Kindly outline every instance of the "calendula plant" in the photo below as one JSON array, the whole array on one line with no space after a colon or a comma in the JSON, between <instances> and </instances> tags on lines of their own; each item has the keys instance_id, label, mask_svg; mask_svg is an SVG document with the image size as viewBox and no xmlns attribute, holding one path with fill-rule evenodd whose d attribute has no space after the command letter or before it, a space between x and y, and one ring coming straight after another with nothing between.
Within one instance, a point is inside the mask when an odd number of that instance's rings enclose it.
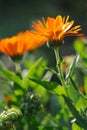
<instances>
[{"instance_id":1,"label":"calendula plant","mask_svg":"<svg viewBox=\"0 0 87 130\"><path fill-rule=\"evenodd\" d=\"M86 129L87 123L86 119L82 116L80 111L76 110L78 109L76 108L73 100L77 100L71 95L77 96L78 95L84 99L85 100L87 99L85 95L80 92L77 86L76 77L76 76L73 71L74 71L75 67L77 64L79 60L79 55L76 56L74 60L67 73L66 75L65 73L65 77L64 77L62 69L63 59L60 54L60 47L64 41L64 38L67 36L80 36L83 34L78 34L78 31L81 30L81 27L79 26L72 27L74 21L68 22L69 17L65 18L66 17L62 18L61 16L57 16L56 19L48 17L47 22L43 17L43 25L39 20L38 23L39 24L33 23L33 27L35 30L36 31L32 31L33 35L40 35L41 37L45 37L46 42L48 42L49 47L52 47L55 53L56 61L56 65L57 71L55 73L58 78L59 78L60 82L61 83L57 84L59 83L47 82L40 80L36 79L32 79L33 81L38 83L42 85L49 91L55 94L63 96L65 102L73 115L75 119L74 122L82 128ZM72 94L71 94L72 92L69 91L77 91ZM72 89L74 88L75 90Z\"/></svg>"},{"instance_id":2,"label":"calendula plant","mask_svg":"<svg viewBox=\"0 0 87 130\"><path fill-rule=\"evenodd\" d=\"M59 15L55 18L48 17L46 21L44 17L42 17L42 22L38 21L37 23L33 22L32 27L33 25L33 30L28 30L10 38L5 38L0 41L0 51L7 55L10 58L16 69L16 71L12 71L1 67L0 69L1 79L5 81L8 85L9 89L5 94L5 101L6 103L2 102L3 108L7 102L8 107L13 107L17 108L21 111L23 115L20 120L13 125L15 125L15 129L20 130L49 130L47 129L54 130L66 130L70 129L75 130L86 130L87 126L87 91L86 87L87 83L86 84L87 72L86 74L87 69L86 44L86 38L81 39L80 37L83 37L83 34L80 34L81 26L79 25L72 27L75 21L69 21L69 16L65 17ZM31 63L28 58L27 58L22 61L23 56L25 52L34 50L41 46L46 43L48 47L52 48L55 54L56 64L56 69L54 69L47 67L47 62L41 58L34 63ZM76 55L73 60L68 67L63 72L64 59L61 55L60 48L64 43L64 39L68 36L77 36L80 38L74 42L74 46L76 51ZM52 76L56 77L57 81L52 81Z\"/></svg>"}]
</instances>

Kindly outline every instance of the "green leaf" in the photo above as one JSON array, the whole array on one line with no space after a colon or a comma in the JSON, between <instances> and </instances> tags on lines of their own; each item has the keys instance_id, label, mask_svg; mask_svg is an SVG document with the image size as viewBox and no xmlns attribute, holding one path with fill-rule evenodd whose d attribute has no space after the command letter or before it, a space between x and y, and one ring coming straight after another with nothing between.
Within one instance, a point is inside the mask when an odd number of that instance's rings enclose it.
<instances>
[{"instance_id":1,"label":"green leaf","mask_svg":"<svg viewBox=\"0 0 87 130\"><path fill-rule=\"evenodd\" d=\"M83 53L84 47L84 43L83 42L79 40L75 40L74 45L75 50L80 53L83 54L84 52Z\"/></svg>"},{"instance_id":2,"label":"green leaf","mask_svg":"<svg viewBox=\"0 0 87 130\"><path fill-rule=\"evenodd\" d=\"M0 68L0 75L4 77L3 78L7 79L9 81L13 81L19 85L21 86L21 87L26 89L26 85L20 77L18 76L13 72L12 71Z\"/></svg>"},{"instance_id":3,"label":"green leaf","mask_svg":"<svg viewBox=\"0 0 87 130\"><path fill-rule=\"evenodd\" d=\"M80 128L82 127L80 127L74 123L72 125L72 130L85 130Z\"/></svg>"},{"instance_id":4,"label":"green leaf","mask_svg":"<svg viewBox=\"0 0 87 130\"><path fill-rule=\"evenodd\" d=\"M71 76L69 76L71 82L76 91L78 91L78 88Z\"/></svg>"},{"instance_id":5,"label":"green leaf","mask_svg":"<svg viewBox=\"0 0 87 130\"><path fill-rule=\"evenodd\" d=\"M84 77L84 85L86 96L87 94L87 75L85 76Z\"/></svg>"},{"instance_id":6,"label":"green leaf","mask_svg":"<svg viewBox=\"0 0 87 130\"><path fill-rule=\"evenodd\" d=\"M79 59L79 55L77 55L74 59L72 63L69 68L68 72L65 78L68 79L70 75L71 76L72 76L74 71Z\"/></svg>"},{"instance_id":7,"label":"green leaf","mask_svg":"<svg viewBox=\"0 0 87 130\"><path fill-rule=\"evenodd\" d=\"M24 78L24 80L26 80L30 77L35 75L35 76L39 77L37 76L42 76L44 72L44 71L41 65L43 64L46 65L46 61L43 61L43 58L41 58L35 62L31 67Z\"/></svg>"},{"instance_id":8,"label":"green leaf","mask_svg":"<svg viewBox=\"0 0 87 130\"><path fill-rule=\"evenodd\" d=\"M85 129L87 128L87 121L81 117L81 116L77 110L72 103L72 100L64 95L63 96L65 101L68 107L73 115L76 119L76 122L74 123L76 123L81 127Z\"/></svg>"},{"instance_id":9,"label":"green leaf","mask_svg":"<svg viewBox=\"0 0 87 130\"><path fill-rule=\"evenodd\" d=\"M45 87L46 89L51 90L52 90L58 86L58 83L56 82L50 82L38 79L34 78L28 78L35 82Z\"/></svg>"},{"instance_id":10,"label":"green leaf","mask_svg":"<svg viewBox=\"0 0 87 130\"><path fill-rule=\"evenodd\" d=\"M87 97L80 91L76 85L74 80L73 80L71 76L69 77L71 82L73 86L80 96L82 96L86 101L87 99Z\"/></svg>"},{"instance_id":11,"label":"green leaf","mask_svg":"<svg viewBox=\"0 0 87 130\"><path fill-rule=\"evenodd\" d=\"M74 43L75 50L78 51L76 52L80 54L80 58L85 67L87 67L87 44L85 40L81 41L82 40L76 40Z\"/></svg>"},{"instance_id":12,"label":"green leaf","mask_svg":"<svg viewBox=\"0 0 87 130\"><path fill-rule=\"evenodd\" d=\"M58 73L53 69L42 65L43 68L47 71L49 71L56 75L58 75Z\"/></svg>"},{"instance_id":13,"label":"green leaf","mask_svg":"<svg viewBox=\"0 0 87 130\"><path fill-rule=\"evenodd\" d=\"M86 56L87 52L87 43L83 41L79 40L76 40L74 43L75 51L76 49L77 53L79 53L81 57L82 58L83 58L87 59L87 54Z\"/></svg>"},{"instance_id":14,"label":"green leaf","mask_svg":"<svg viewBox=\"0 0 87 130\"><path fill-rule=\"evenodd\" d=\"M37 83L42 86L50 92L54 94L61 95L63 94L66 95L66 93L63 87L61 86L56 82L50 82L38 79L34 78L28 78L31 80L35 82L36 83Z\"/></svg>"}]
</instances>

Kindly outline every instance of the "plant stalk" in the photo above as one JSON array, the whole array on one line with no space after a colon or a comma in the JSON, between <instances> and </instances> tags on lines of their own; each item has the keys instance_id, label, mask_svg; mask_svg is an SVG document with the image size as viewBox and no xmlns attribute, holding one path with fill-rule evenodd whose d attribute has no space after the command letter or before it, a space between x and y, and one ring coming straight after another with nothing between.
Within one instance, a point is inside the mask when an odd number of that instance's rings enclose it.
<instances>
[{"instance_id":1,"label":"plant stalk","mask_svg":"<svg viewBox=\"0 0 87 130\"><path fill-rule=\"evenodd\" d=\"M56 60L56 67L58 72L59 78L61 82L61 83L64 88L66 92L67 95L67 90L64 77L63 75L62 66L62 60L59 54L59 47L55 47L54 49Z\"/></svg>"}]
</instances>

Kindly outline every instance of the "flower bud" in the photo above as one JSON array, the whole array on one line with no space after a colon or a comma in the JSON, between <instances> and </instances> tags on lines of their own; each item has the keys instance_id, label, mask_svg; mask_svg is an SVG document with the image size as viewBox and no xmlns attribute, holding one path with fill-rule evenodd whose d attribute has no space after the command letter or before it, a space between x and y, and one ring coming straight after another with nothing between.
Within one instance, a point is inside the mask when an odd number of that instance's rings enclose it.
<instances>
[{"instance_id":1,"label":"flower bud","mask_svg":"<svg viewBox=\"0 0 87 130\"><path fill-rule=\"evenodd\" d=\"M36 114L40 109L41 111L42 106L40 97L38 97L40 96L32 92L29 92L26 96L24 100L24 103L22 105L22 111L26 116L27 114L29 115Z\"/></svg>"},{"instance_id":2,"label":"flower bud","mask_svg":"<svg viewBox=\"0 0 87 130\"><path fill-rule=\"evenodd\" d=\"M8 109L6 106L6 110L1 113L0 116L0 130L2 129L3 130L5 129L6 130L8 130L6 129L12 127L13 123L19 119L22 115L21 111L20 110L16 110L15 108Z\"/></svg>"}]
</instances>

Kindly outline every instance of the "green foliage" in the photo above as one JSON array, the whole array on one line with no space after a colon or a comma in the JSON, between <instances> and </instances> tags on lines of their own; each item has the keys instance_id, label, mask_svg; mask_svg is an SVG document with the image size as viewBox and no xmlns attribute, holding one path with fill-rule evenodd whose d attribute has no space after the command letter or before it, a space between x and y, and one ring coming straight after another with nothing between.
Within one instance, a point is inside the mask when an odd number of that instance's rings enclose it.
<instances>
[{"instance_id":1,"label":"green foliage","mask_svg":"<svg viewBox=\"0 0 87 130\"><path fill-rule=\"evenodd\" d=\"M80 55L80 60L81 60L83 65L87 68L87 39L83 38L83 41L79 40L77 40L74 42L74 46L76 50Z\"/></svg>"},{"instance_id":2,"label":"green foliage","mask_svg":"<svg viewBox=\"0 0 87 130\"><path fill-rule=\"evenodd\" d=\"M81 116L77 110L76 109L72 102L68 97L64 96L63 96L65 101L69 108L72 113L76 119L76 123L83 128L86 129L87 121L83 118Z\"/></svg>"},{"instance_id":3,"label":"green foliage","mask_svg":"<svg viewBox=\"0 0 87 130\"><path fill-rule=\"evenodd\" d=\"M19 84L19 86L23 87L21 88L26 88L26 84L24 84L23 80L18 76L16 76L18 75L13 72L9 70L7 70L0 68L0 73L3 77L4 75L4 79L5 78L9 81L13 81L18 84Z\"/></svg>"},{"instance_id":4,"label":"green foliage","mask_svg":"<svg viewBox=\"0 0 87 130\"><path fill-rule=\"evenodd\" d=\"M72 129L73 130L85 130L83 129L74 123L73 122Z\"/></svg>"},{"instance_id":5,"label":"green foliage","mask_svg":"<svg viewBox=\"0 0 87 130\"><path fill-rule=\"evenodd\" d=\"M4 99L0 102L0 107L1 113L6 105L7 106L12 109L13 108L18 109L22 112L23 116L22 115L21 119L14 123L13 121L12 125L14 124L16 129L19 130L30 130L28 129L35 130L69 130L67 129L76 130L86 130L87 126L87 58L86 53L87 47L87 43L84 43L84 40L76 40L74 44L75 49L77 54L72 62L68 67L66 73L65 72L63 73L62 69L63 59L60 64L57 60L57 68L54 70L53 68L47 67L47 61L46 61L41 58L34 63L26 59L22 62L22 65L18 63L19 67L19 70L16 69L16 72L12 71L5 67L1 66L0 71L0 78L1 76L0 82L3 81L3 87L7 87L7 91L2 95L4 95ZM56 61L60 55L58 55L58 51L57 50L56 57ZM57 80L53 81L52 77L55 76ZM17 63L14 62L14 66L17 67ZM11 120L12 122L13 117L13 115Z\"/></svg>"},{"instance_id":6,"label":"green foliage","mask_svg":"<svg viewBox=\"0 0 87 130\"><path fill-rule=\"evenodd\" d=\"M56 82L51 82L50 80L50 82L38 79L32 78L30 78L31 80L39 84L40 85L41 85L45 88L50 92L54 94L60 95L65 94L66 94L66 93L63 87L61 86Z\"/></svg>"}]
</instances>

